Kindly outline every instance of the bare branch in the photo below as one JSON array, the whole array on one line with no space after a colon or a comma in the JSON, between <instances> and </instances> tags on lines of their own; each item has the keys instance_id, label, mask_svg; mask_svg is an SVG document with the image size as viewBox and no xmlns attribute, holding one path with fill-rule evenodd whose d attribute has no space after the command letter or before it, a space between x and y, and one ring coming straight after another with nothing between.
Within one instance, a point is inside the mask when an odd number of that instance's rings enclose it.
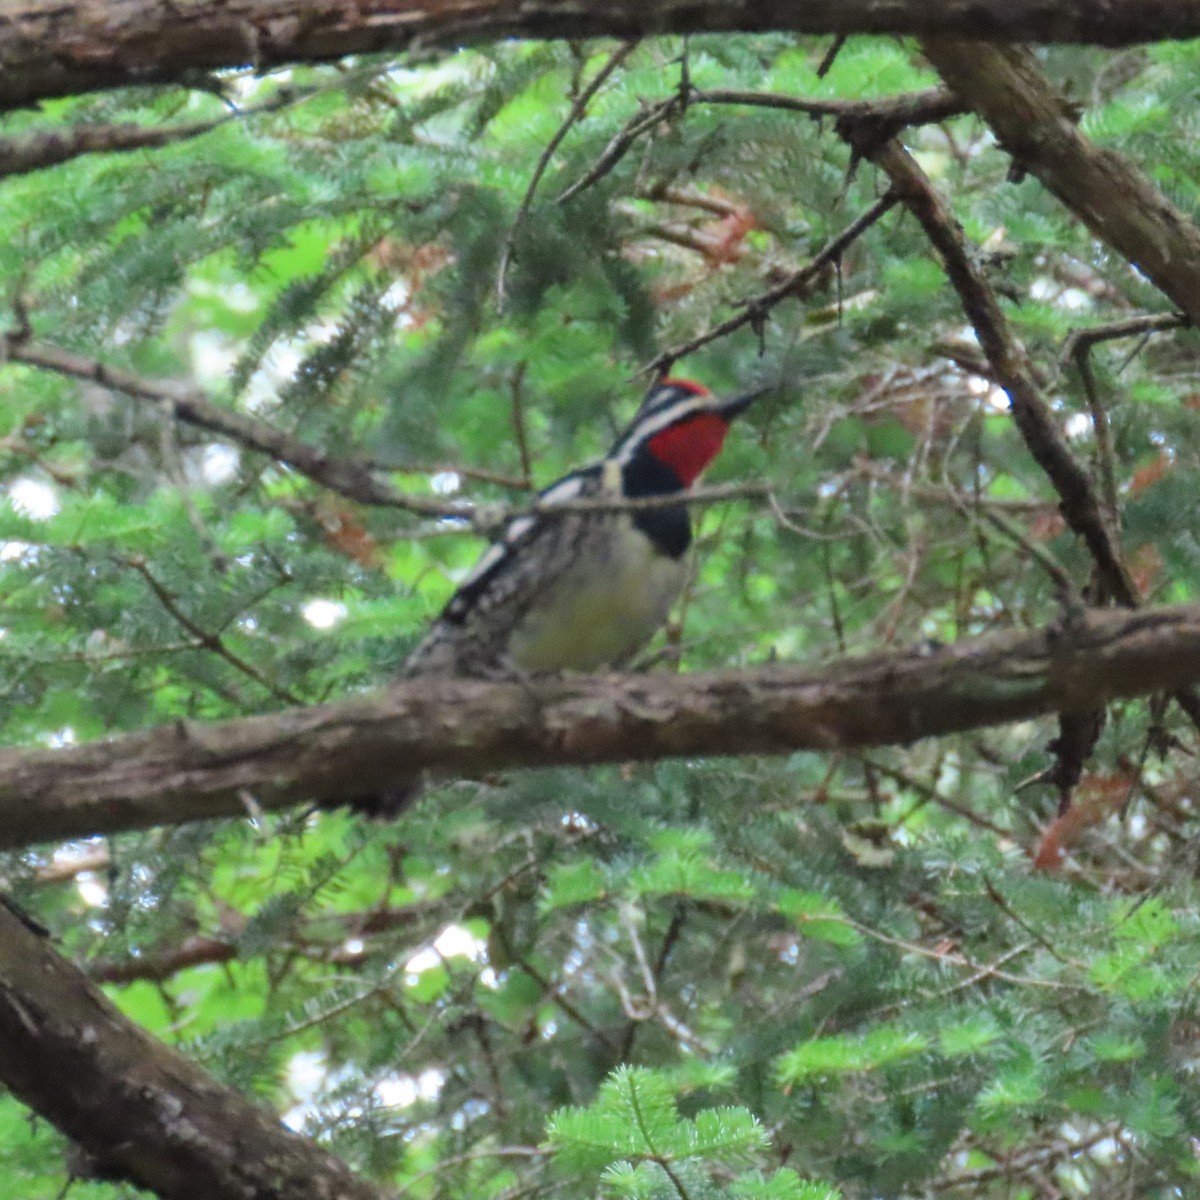
<instances>
[{"instance_id":1,"label":"bare branch","mask_svg":"<svg viewBox=\"0 0 1200 1200\"><path fill-rule=\"evenodd\" d=\"M1152 333L1179 328L1190 323L1184 314L1167 313L1145 315L1117 321L1094 327L1073 331L1066 340L1061 357L1063 363L1073 362L1078 372L1092 418L1097 460L1108 518L1114 529L1119 528L1120 507L1114 465L1114 455L1107 413L1100 400L1091 366L1090 348L1104 341L1133 336L1146 338Z\"/></svg>"},{"instance_id":2,"label":"bare branch","mask_svg":"<svg viewBox=\"0 0 1200 1200\"><path fill-rule=\"evenodd\" d=\"M864 135L851 121L839 123L841 134L885 171L898 195L920 223L935 249L989 360L996 381L1008 395L1014 419L1028 449L1058 493L1063 515L1071 529L1084 540L1112 596L1125 606L1136 606L1140 599L1086 469L1072 453L1049 406L1040 393L1029 362L991 288L969 252L962 230L943 198L936 192L915 160L895 140L878 145L870 128Z\"/></svg>"},{"instance_id":3,"label":"bare branch","mask_svg":"<svg viewBox=\"0 0 1200 1200\"><path fill-rule=\"evenodd\" d=\"M770 108L803 113L816 119L849 117L876 122L883 136L893 136L905 127L939 122L971 111L970 107L952 92L944 88L932 88L921 91L904 93L882 99L856 100L828 99L810 99L779 93L728 89L692 90L688 102Z\"/></svg>"},{"instance_id":4,"label":"bare branch","mask_svg":"<svg viewBox=\"0 0 1200 1200\"><path fill-rule=\"evenodd\" d=\"M656 127L671 116L683 103L682 97L678 92L671 96L639 112L615 135L596 162L585 175L565 189L557 198L556 203L565 203L612 171L640 136Z\"/></svg>"},{"instance_id":5,"label":"bare branch","mask_svg":"<svg viewBox=\"0 0 1200 1200\"><path fill-rule=\"evenodd\" d=\"M914 159L894 139L878 145L874 129L858 130L851 120L838 122L841 135L884 170L940 255L949 280L959 294L965 312L990 363L996 381L1008 395L1013 418L1030 452L1055 487L1066 524L1086 543L1107 596L1130 608L1136 608L1141 599L1125 562L1119 540L1106 519L1101 501L1083 464L1073 455L1046 401L1042 397L1024 349L1016 339L993 292L969 253L962 228ZM1196 728L1200 730L1200 697L1186 687L1173 694Z\"/></svg>"},{"instance_id":6,"label":"bare branch","mask_svg":"<svg viewBox=\"0 0 1200 1200\"><path fill-rule=\"evenodd\" d=\"M691 88L685 95L677 92L638 112L612 140L589 171L559 195L557 203L566 202L610 173L640 137L658 126L687 104L711 104L770 108L803 113L814 118L851 116L874 121L885 136L890 136L909 126L940 121L969 110L947 89L936 89L900 94L883 99L859 100L808 99L779 93L723 89L701 90ZM683 197L667 188L649 190L644 198L675 203L696 203L704 198L695 196Z\"/></svg>"},{"instance_id":7,"label":"bare branch","mask_svg":"<svg viewBox=\"0 0 1200 1200\"><path fill-rule=\"evenodd\" d=\"M315 482L358 503L396 507L428 516L446 516L446 504L437 501L403 495L376 477L366 465L356 460L335 457L259 420L216 405L195 389L174 381L154 381L52 345L8 337L1 358L89 381L125 394L134 399L160 404L181 422L207 430L238 445L263 454L300 472Z\"/></svg>"},{"instance_id":8,"label":"bare branch","mask_svg":"<svg viewBox=\"0 0 1200 1200\"><path fill-rule=\"evenodd\" d=\"M1092 346L1106 341L1184 328L1190 324L1188 317L1181 313L1152 313L1117 320L1099 325L1073 330L1064 343L1061 360L1064 364L1072 360L1082 351L1089 351Z\"/></svg>"},{"instance_id":9,"label":"bare branch","mask_svg":"<svg viewBox=\"0 0 1200 1200\"><path fill-rule=\"evenodd\" d=\"M1111 700L1179 689L1200 681L1200 606L1137 611L1092 610L1064 626L971 639L931 652L911 651L837 662L823 668L775 667L721 674L569 677L516 683L423 679L403 682L376 696L208 725L183 722L79 747L0 750L0 847L245 813L247 798L266 811L312 802L334 804L386 789L424 769L456 777L507 767L652 760L679 756L829 750L893 744L1047 714L1087 712Z\"/></svg>"},{"instance_id":10,"label":"bare branch","mask_svg":"<svg viewBox=\"0 0 1200 1200\"><path fill-rule=\"evenodd\" d=\"M240 121L264 113L276 112L311 97L327 88L297 89L281 88L264 104L229 112L210 120L158 126L142 126L129 123L106 125L78 125L65 128L46 128L33 133L0 139L0 177L23 174L56 165L87 154L128 152L161 147L196 138L233 121ZM4 47L0 41L0 57Z\"/></svg>"}]
</instances>

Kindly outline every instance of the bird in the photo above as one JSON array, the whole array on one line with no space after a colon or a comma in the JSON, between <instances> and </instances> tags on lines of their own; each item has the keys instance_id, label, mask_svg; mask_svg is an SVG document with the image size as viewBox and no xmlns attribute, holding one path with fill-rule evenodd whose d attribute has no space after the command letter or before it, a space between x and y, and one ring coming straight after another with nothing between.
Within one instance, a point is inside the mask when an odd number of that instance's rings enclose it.
<instances>
[{"instance_id":1,"label":"bird","mask_svg":"<svg viewBox=\"0 0 1200 1200\"><path fill-rule=\"evenodd\" d=\"M732 422L745 412L763 389L721 399L695 381L667 377L651 386L633 419L603 458L571 472L540 492L532 511L512 518L461 583L402 666L401 679L433 678L528 679L552 673L626 667L665 623L689 573L692 527L686 497L722 448ZM358 810L391 816L410 803L421 787L416 779L354 804ZM620 509L620 502L676 497L681 502ZM616 510L599 507L607 500L618 504ZM580 511L591 500L598 508Z\"/></svg>"}]
</instances>

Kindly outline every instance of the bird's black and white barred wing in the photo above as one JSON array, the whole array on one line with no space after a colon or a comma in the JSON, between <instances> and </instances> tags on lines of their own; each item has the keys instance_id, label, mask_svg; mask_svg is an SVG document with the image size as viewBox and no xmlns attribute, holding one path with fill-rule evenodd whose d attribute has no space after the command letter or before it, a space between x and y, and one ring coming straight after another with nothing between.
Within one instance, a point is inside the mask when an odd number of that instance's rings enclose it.
<instances>
[{"instance_id":1,"label":"bird's black and white barred wing","mask_svg":"<svg viewBox=\"0 0 1200 1200\"><path fill-rule=\"evenodd\" d=\"M572 527L578 527L580 517L534 513L513 518L458 587L427 634L405 661L404 675L484 675L504 668L499 652L510 626L519 619L525 605L536 593L527 574L533 566L545 574L556 554L555 544L575 541ZM598 463L562 478L538 494L539 508L598 495L602 487L603 464ZM495 647L484 643L483 636L485 628Z\"/></svg>"}]
</instances>

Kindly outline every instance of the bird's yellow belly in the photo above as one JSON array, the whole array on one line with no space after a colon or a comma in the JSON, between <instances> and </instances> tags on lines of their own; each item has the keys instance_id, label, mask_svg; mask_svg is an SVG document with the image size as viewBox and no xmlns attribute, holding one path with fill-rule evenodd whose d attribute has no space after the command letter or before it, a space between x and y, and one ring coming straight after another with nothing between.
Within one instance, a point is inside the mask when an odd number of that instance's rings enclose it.
<instances>
[{"instance_id":1,"label":"bird's yellow belly","mask_svg":"<svg viewBox=\"0 0 1200 1200\"><path fill-rule=\"evenodd\" d=\"M656 552L646 538L629 534L612 538L601 554L586 564L586 569L566 572L526 613L510 643L510 658L518 668L533 673L567 670L588 671L621 664L641 649L664 623L687 575L688 558L672 559Z\"/></svg>"}]
</instances>

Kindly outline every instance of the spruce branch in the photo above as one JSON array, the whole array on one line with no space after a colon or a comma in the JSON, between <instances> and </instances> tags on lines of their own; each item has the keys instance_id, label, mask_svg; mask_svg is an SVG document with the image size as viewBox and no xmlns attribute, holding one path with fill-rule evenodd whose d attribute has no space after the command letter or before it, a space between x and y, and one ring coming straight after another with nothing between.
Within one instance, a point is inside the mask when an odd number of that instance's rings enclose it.
<instances>
[{"instance_id":1,"label":"spruce branch","mask_svg":"<svg viewBox=\"0 0 1200 1200\"><path fill-rule=\"evenodd\" d=\"M519 233L527 217L538 187L556 151L572 127L584 117L588 105L604 84L636 48L637 40L630 40L617 49L575 99L566 117L544 148L537 162L501 250L496 283L497 309L503 312L506 296L507 275Z\"/></svg>"},{"instance_id":2,"label":"spruce branch","mask_svg":"<svg viewBox=\"0 0 1200 1200\"><path fill-rule=\"evenodd\" d=\"M177 599L153 573L143 558L137 556L126 559L126 564L140 576L171 619L194 639L196 648L214 653L242 674L251 679L277 700L294 705L302 703L301 699L292 692L274 682L255 666L230 649L219 633L207 630L191 618L180 606Z\"/></svg>"}]
</instances>

